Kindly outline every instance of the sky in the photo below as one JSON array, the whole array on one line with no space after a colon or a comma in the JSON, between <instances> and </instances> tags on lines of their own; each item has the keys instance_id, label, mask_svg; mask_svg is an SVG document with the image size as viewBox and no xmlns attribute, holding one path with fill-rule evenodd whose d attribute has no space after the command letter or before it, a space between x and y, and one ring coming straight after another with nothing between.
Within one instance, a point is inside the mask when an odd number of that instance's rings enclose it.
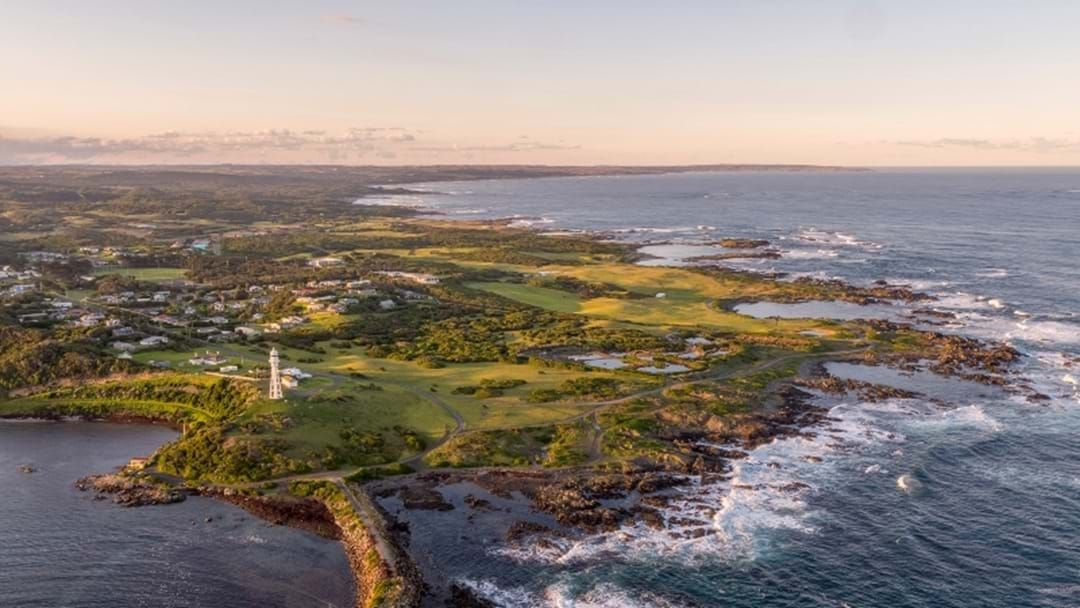
<instances>
[{"instance_id":1,"label":"sky","mask_svg":"<svg viewBox=\"0 0 1080 608\"><path fill-rule=\"evenodd\" d=\"M1080 2L1073 0L686 0L667 2L624 0L446 0L330 1L0 0L0 164L72 163L567 164L633 164L792 163L885 166L1080 166Z\"/></svg>"}]
</instances>

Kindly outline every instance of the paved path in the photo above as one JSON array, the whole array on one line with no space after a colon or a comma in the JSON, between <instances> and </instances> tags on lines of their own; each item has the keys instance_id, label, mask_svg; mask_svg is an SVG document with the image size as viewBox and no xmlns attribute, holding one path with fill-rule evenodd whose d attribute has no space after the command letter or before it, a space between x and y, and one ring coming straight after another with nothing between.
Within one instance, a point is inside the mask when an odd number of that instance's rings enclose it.
<instances>
[{"instance_id":1,"label":"paved path","mask_svg":"<svg viewBox=\"0 0 1080 608\"><path fill-rule=\"evenodd\" d=\"M341 480L336 480L335 484L341 489L369 535L374 541L376 549L382 560L391 570L392 574L396 575L398 559L397 551L389 544L384 536L383 531L385 526L382 518L374 508L369 499L365 496L361 496L349 486L349 484Z\"/></svg>"},{"instance_id":2,"label":"paved path","mask_svg":"<svg viewBox=\"0 0 1080 608\"><path fill-rule=\"evenodd\" d=\"M400 465L405 464L417 468L424 468L423 458L428 454L465 430L466 424L463 416L436 394L429 391L424 391L414 387L402 385L397 385L417 397L430 401L442 409L455 420L455 428L449 431L435 443L423 451L411 457L398 461Z\"/></svg>"}]
</instances>

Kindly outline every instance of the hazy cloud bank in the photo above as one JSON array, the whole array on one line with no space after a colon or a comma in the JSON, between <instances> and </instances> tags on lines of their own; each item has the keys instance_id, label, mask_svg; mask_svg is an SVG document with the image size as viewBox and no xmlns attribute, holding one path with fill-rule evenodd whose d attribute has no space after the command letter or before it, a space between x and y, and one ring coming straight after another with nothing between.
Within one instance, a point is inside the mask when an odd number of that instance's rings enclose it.
<instances>
[{"instance_id":1,"label":"hazy cloud bank","mask_svg":"<svg viewBox=\"0 0 1080 608\"><path fill-rule=\"evenodd\" d=\"M31 137L0 132L0 164L113 163L281 162L304 163L322 163L377 162L381 160L427 158L449 161L473 159L478 153L507 154L580 149L576 146L538 141L523 136L509 143L471 144L423 140L422 132L399 127L365 127L336 133L314 130L297 131L286 129L249 132L166 132L131 138L111 138L69 136Z\"/></svg>"},{"instance_id":2,"label":"hazy cloud bank","mask_svg":"<svg viewBox=\"0 0 1080 608\"><path fill-rule=\"evenodd\" d=\"M900 145L927 148L959 148L988 151L1019 151L1042 152L1046 153L1073 150L1080 150L1080 139L1033 137L1024 139L1000 140L969 138L943 138L932 140L911 140L894 142Z\"/></svg>"}]
</instances>

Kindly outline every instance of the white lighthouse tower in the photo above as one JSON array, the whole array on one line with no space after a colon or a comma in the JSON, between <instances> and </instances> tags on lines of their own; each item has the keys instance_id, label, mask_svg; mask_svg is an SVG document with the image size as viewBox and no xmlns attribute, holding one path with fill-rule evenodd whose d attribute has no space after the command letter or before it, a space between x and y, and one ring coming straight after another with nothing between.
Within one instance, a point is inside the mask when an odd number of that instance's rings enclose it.
<instances>
[{"instance_id":1,"label":"white lighthouse tower","mask_svg":"<svg viewBox=\"0 0 1080 608\"><path fill-rule=\"evenodd\" d=\"M276 348L272 348L269 358L270 370L270 380L268 398L272 400L279 400L283 398L282 384L279 366L279 355Z\"/></svg>"}]
</instances>

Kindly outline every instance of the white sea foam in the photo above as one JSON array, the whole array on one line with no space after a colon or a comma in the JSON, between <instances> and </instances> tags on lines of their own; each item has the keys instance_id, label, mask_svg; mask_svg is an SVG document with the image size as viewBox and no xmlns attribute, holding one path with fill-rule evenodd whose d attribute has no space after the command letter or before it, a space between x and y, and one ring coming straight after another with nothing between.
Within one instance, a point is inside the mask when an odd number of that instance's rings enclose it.
<instances>
[{"instance_id":1,"label":"white sea foam","mask_svg":"<svg viewBox=\"0 0 1080 608\"><path fill-rule=\"evenodd\" d=\"M975 276L981 278L1004 278L1009 276L1009 270L1002 268L991 268L976 272L975 271Z\"/></svg>"},{"instance_id":2,"label":"white sea foam","mask_svg":"<svg viewBox=\"0 0 1080 608\"><path fill-rule=\"evenodd\" d=\"M922 291L924 292L944 289L952 285L951 281L924 279L915 279L895 277L887 277L882 280L891 285L906 287L916 291Z\"/></svg>"},{"instance_id":3,"label":"white sea foam","mask_svg":"<svg viewBox=\"0 0 1080 608\"><path fill-rule=\"evenodd\" d=\"M555 219L544 217L515 217L506 225L515 228L531 228L537 226L555 224Z\"/></svg>"},{"instance_id":4,"label":"white sea foam","mask_svg":"<svg viewBox=\"0 0 1080 608\"><path fill-rule=\"evenodd\" d=\"M896 484L899 489L909 494L913 493L919 490L921 486L921 482L920 482L912 476L908 474L904 474L899 476L896 481Z\"/></svg>"},{"instance_id":5,"label":"white sea foam","mask_svg":"<svg viewBox=\"0 0 1080 608\"><path fill-rule=\"evenodd\" d=\"M796 238L803 241L823 244L836 247L853 247L878 250L884 247L880 244L869 241L863 241L852 235L839 232L833 232L823 231L816 228L804 229L797 233Z\"/></svg>"},{"instance_id":6,"label":"white sea foam","mask_svg":"<svg viewBox=\"0 0 1080 608\"><path fill-rule=\"evenodd\" d=\"M730 478L722 482L704 481L695 476L663 510L667 529L657 531L640 523L617 531L570 542L564 545L497 550L500 555L524 562L537 561L567 565L592 562L601 559L654 559L658 557L691 561L703 556L737 559L754 558L762 548L762 540L770 531L783 529L810 534L815 533L814 514L808 507L806 499L831 478L842 455L883 443L904 441L903 435L875 427L876 412L863 409L863 404L850 404L833 407L829 416L836 421L820 429L818 435L781 438L752 450L746 458L734 461ZM884 411L890 410L889 404L873 404ZM704 530L706 535L690 534Z\"/></svg>"},{"instance_id":7,"label":"white sea foam","mask_svg":"<svg viewBox=\"0 0 1080 608\"><path fill-rule=\"evenodd\" d=\"M606 583L602 583L582 594L574 595L567 585L553 585L547 589L545 595L550 607L559 608L674 608L678 605L651 593L638 590L631 591Z\"/></svg>"},{"instance_id":8,"label":"white sea foam","mask_svg":"<svg viewBox=\"0 0 1080 608\"><path fill-rule=\"evenodd\" d=\"M783 258L795 260L826 259L836 258L840 255L839 251L827 249L790 249L786 250L782 250L781 254Z\"/></svg>"},{"instance_id":9,"label":"white sea foam","mask_svg":"<svg viewBox=\"0 0 1080 608\"><path fill-rule=\"evenodd\" d=\"M615 229L608 231L617 234L635 234L639 233L650 234L669 234L693 232L696 229L692 227L670 227L666 228L646 227L631 227L629 228Z\"/></svg>"},{"instance_id":10,"label":"white sea foam","mask_svg":"<svg viewBox=\"0 0 1080 608\"><path fill-rule=\"evenodd\" d=\"M936 415L924 417L912 423L916 427L926 429L941 429L961 427L972 427L991 432L999 432L1004 428L1002 424L987 413L981 405L974 404L944 411Z\"/></svg>"},{"instance_id":11,"label":"white sea foam","mask_svg":"<svg viewBox=\"0 0 1080 608\"><path fill-rule=\"evenodd\" d=\"M959 291L945 294L938 294L935 306L951 309L976 310L985 310L992 307L987 303L988 298L964 292Z\"/></svg>"},{"instance_id":12,"label":"white sea foam","mask_svg":"<svg viewBox=\"0 0 1080 608\"><path fill-rule=\"evenodd\" d=\"M503 588L488 580L475 580L462 578L456 582L469 589L477 595L503 608L526 608L541 607L547 605L542 600L521 587Z\"/></svg>"},{"instance_id":13,"label":"white sea foam","mask_svg":"<svg viewBox=\"0 0 1080 608\"><path fill-rule=\"evenodd\" d=\"M569 584L563 583L552 584L541 591L531 592L523 587L501 587L489 580L476 580L464 578L456 581L459 585L466 587L482 598L494 603L501 608L666 608L678 608L678 604L649 592L641 590L629 590L610 583L601 582L594 587L576 592Z\"/></svg>"},{"instance_id":14,"label":"white sea foam","mask_svg":"<svg viewBox=\"0 0 1080 608\"><path fill-rule=\"evenodd\" d=\"M1031 318L1027 318L1015 323L1015 327L1005 334L1005 338L1018 338L1033 341L1057 344L1080 344L1080 325L1050 320L1039 320Z\"/></svg>"}]
</instances>

